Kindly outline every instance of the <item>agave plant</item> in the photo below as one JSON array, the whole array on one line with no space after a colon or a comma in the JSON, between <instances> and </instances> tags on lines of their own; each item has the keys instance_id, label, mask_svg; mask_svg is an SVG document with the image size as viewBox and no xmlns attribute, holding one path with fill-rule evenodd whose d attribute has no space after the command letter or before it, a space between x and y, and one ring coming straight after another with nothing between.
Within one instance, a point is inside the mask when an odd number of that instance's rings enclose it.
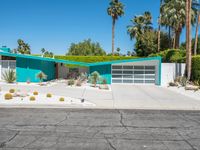
<instances>
[{"instance_id":1,"label":"agave plant","mask_svg":"<svg viewBox=\"0 0 200 150\"><path fill-rule=\"evenodd\" d=\"M16 79L16 74L14 70L10 69L9 70L3 73L3 79L8 83L13 83Z\"/></svg>"},{"instance_id":2,"label":"agave plant","mask_svg":"<svg viewBox=\"0 0 200 150\"><path fill-rule=\"evenodd\" d=\"M46 79L47 79L47 75L45 73L41 72L36 75L36 76L40 81L41 82Z\"/></svg>"}]
</instances>

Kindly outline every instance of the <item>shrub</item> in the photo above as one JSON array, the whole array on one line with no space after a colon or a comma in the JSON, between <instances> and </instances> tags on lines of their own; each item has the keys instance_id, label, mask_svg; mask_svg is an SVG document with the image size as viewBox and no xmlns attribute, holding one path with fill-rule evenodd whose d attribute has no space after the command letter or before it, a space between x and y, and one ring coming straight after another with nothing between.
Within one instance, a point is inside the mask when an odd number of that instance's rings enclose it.
<instances>
[{"instance_id":1,"label":"shrub","mask_svg":"<svg viewBox=\"0 0 200 150\"><path fill-rule=\"evenodd\" d=\"M62 97L58 100L61 102L65 101L66 100Z\"/></svg>"},{"instance_id":2,"label":"shrub","mask_svg":"<svg viewBox=\"0 0 200 150\"><path fill-rule=\"evenodd\" d=\"M186 86L187 82L188 82L187 78L183 76L184 77L180 76L178 77L174 80L175 82L180 84L182 86Z\"/></svg>"},{"instance_id":3,"label":"shrub","mask_svg":"<svg viewBox=\"0 0 200 150\"><path fill-rule=\"evenodd\" d=\"M52 96L53 95L49 93L45 96L48 98L51 98Z\"/></svg>"},{"instance_id":4,"label":"shrub","mask_svg":"<svg viewBox=\"0 0 200 150\"><path fill-rule=\"evenodd\" d=\"M75 80L73 79L71 79L68 81L68 85L71 86L75 84Z\"/></svg>"},{"instance_id":5,"label":"shrub","mask_svg":"<svg viewBox=\"0 0 200 150\"><path fill-rule=\"evenodd\" d=\"M33 96L31 96L30 99L30 101L35 101L37 99Z\"/></svg>"},{"instance_id":6,"label":"shrub","mask_svg":"<svg viewBox=\"0 0 200 150\"><path fill-rule=\"evenodd\" d=\"M16 79L16 75L14 70L11 69L3 73L3 79L8 83L13 83Z\"/></svg>"},{"instance_id":7,"label":"shrub","mask_svg":"<svg viewBox=\"0 0 200 150\"><path fill-rule=\"evenodd\" d=\"M95 88L97 83L100 79L100 74L96 71L95 71L92 73L91 74L89 77L89 81L93 84L94 84Z\"/></svg>"},{"instance_id":8,"label":"shrub","mask_svg":"<svg viewBox=\"0 0 200 150\"><path fill-rule=\"evenodd\" d=\"M47 75L42 72L38 73L36 76L40 81L41 82L46 79L47 79Z\"/></svg>"},{"instance_id":9,"label":"shrub","mask_svg":"<svg viewBox=\"0 0 200 150\"><path fill-rule=\"evenodd\" d=\"M168 50L162 51L159 53L148 55L151 57L160 56L162 57L162 61L165 62L172 62L170 63L174 62L181 63L185 62L186 51L184 50L174 49L172 50Z\"/></svg>"},{"instance_id":10,"label":"shrub","mask_svg":"<svg viewBox=\"0 0 200 150\"><path fill-rule=\"evenodd\" d=\"M102 84L107 84L107 80L104 78L102 82Z\"/></svg>"},{"instance_id":11,"label":"shrub","mask_svg":"<svg viewBox=\"0 0 200 150\"><path fill-rule=\"evenodd\" d=\"M34 90L33 95L38 95L38 93L39 92L35 91Z\"/></svg>"},{"instance_id":12,"label":"shrub","mask_svg":"<svg viewBox=\"0 0 200 150\"><path fill-rule=\"evenodd\" d=\"M5 100L9 100L13 98L12 94L10 93L6 93L4 96Z\"/></svg>"},{"instance_id":13,"label":"shrub","mask_svg":"<svg viewBox=\"0 0 200 150\"><path fill-rule=\"evenodd\" d=\"M195 55L192 59L192 68L191 73L192 71L191 75L192 73L191 78L194 82L195 80L200 81L200 55L196 56Z\"/></svg>"},{"instance_id":14,"label":"shrub","mask_svg":"<svg viewBox=\"0 0 200 150\"><path fill-rule=\"evenodd\" d=\"M116 60L121 60L130 59L139 58L135 56L136 57L132 57L128 56L129 57L123 56L68 56L70 55L64 56L60 56L59 55L55 56L56 59L60 59L73 61L82 62L90 63L99 62L104 62Z\"/></svg>"},{"instance_id":15,"label":"shrub","mask_svg":"<svg viewBox=\"0 0 200 150\"><path fill-rule=\"evenodd\" d=\"M9 91L10 93L14 93L15 91L15 89L10 89Z\"/></svg>"}]
</instances>

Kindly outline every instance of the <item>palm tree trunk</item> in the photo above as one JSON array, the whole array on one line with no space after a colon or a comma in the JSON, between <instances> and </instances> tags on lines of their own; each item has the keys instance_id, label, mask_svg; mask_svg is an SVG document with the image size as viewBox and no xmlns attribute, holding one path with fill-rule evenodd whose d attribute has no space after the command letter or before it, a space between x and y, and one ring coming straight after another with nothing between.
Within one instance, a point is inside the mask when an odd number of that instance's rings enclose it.
<instances>
[{"instance_id":1,"label":"palm tree trunk","mask_svg":"<svg viewBox=\"0 0 200 150\"><path fill-rule=\"evenodd\" d=\"M112 55L114 55L114 50L115 46L114 48L115 40L115 19L113 17L112 24Z\"/></svg>"},{"instance_id":2,"label":"palm tree trunk","mask_svg":"<svg viewBox=\"0 0 200 150\"><path fill-rule=\"evenodd\" d=\"M156 51L160 52L160 31L161 33L160 28L161 28L159 23L158 34L158 50Z\"/></svg>"},{"instance_id":3,"label":"palm tree trunk","mask_svg":"<svg viewBox=\"0 0 200 150\"><path fill-rule=\"evenodd\" d=\"M175 36L176 37L175 33L174 32L173 41L173 49L175 49L176 40Z\"/></svg>"},{"instance_id":4,"label":"palm tree trunk","mask_svg":"<svg viewBox=\"0 0 200 150\"><path fill-rule=\"evenodd\" d=\"M175 34L175 49L178 49L180 44L180 39L181 31L182 30L178 29Z\"/></svg>"},{"instance_id":5,"label":"palm tree trunk","mask_svg":"<svg viewBox=\"0 0 200 150\"><path fill-rule=\"evenodd\" d=\"M186 75L188 80L192 79L191 78L191 66L192 68L191 63L192 59L191 58L191 5L192 1L191 3L192 0L186 0Z\"/></svg>"},{"instance_id":6,"label":"palm tree trunk","mask_svg":"<svg viewBox=\"0 0 200 150\"><path fill-rule=\"evenodd\" d=\"M168 32L169 44L168 42L169 46L170 49L172 44L170 43L172 42L171 39L171 27L169 25L168 29L169 27Z\"/></svg>"},{"instance_id":7,"label":"palm tree trunk","mask_svg":"<svg viewBox=\"0 0 200 150\"><path fill-rule=\"evenodd\" d=\"M197 23L196 27L195 40L194 51L194 55L198 54L197 53L197 49L198 39L198 30L200 22L200 14L198 11Z\"/></svg>"},{"instance_id":8,"label":"palm tree trunk","mask_svg":"<svg viewBox=\"0 0 200 150\"><path fill-rule=\"evenodd\" d=\"M160 13L158 22L159 26L158 29L158 50L156 51L160 52L160 41L161 27L161 10L162 0L160 0Z\"/></svg>"}]
</instances>

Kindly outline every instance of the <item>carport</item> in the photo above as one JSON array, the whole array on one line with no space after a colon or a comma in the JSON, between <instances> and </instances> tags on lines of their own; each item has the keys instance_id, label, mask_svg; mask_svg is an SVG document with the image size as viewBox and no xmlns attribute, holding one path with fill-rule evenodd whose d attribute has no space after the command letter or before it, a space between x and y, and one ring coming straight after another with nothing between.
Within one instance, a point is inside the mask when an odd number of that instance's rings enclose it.
<instances>
[{"instance_id":1,"label":"carport","mask_svg":"<svg viewBox=\"0 0 200 150\"><path fill-rule=\"evenodd\" d=\"M91 64L90 69L90 74L94 71L98 71L108 82L108 83L115 84L151 84L160 85L161 83L161 57L151 57L147 58L140 58L124 60L121 60L106 62L95 63Z\"/></svg>"}]
</instances>

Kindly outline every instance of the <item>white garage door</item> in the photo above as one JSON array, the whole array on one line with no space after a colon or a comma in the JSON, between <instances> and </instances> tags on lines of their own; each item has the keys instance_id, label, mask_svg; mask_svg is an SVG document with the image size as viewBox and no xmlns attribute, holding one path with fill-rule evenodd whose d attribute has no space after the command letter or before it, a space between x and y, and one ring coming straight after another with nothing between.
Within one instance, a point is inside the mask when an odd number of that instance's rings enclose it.
<instances>
[{"instance_id":1,"label":"white garage door","mask_svg":"<svg viewBox=\"0 0 200 150\"><path fill-rule=\"evenodd\" d=\"M124 65L113 65L112 68L112 83L121 83L138 84L155 84L156 75L155 74L155 66L140 66Z\"/></svg>"}]
</instances>

